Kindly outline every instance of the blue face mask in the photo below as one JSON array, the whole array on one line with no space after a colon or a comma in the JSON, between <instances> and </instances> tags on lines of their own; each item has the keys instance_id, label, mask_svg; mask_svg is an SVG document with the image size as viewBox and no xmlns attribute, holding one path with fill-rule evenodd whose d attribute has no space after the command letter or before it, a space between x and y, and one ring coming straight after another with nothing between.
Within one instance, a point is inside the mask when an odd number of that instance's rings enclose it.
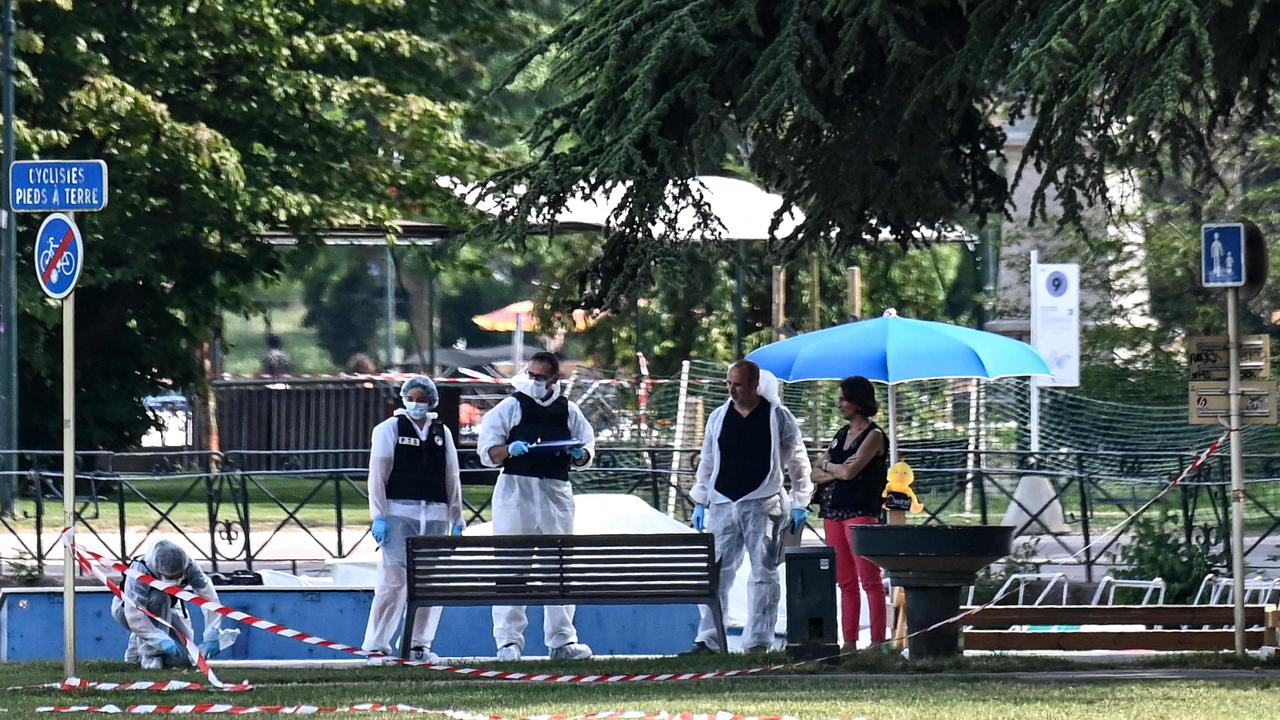
<instances>
[{"instance_id":1,"label":"blue face mask","mask_svg":"<svg viewBox=\"0 0 1280 720\"><path fill-rule=\"evenodd\" d=\"M404 404L406 412L411 418L418 420L425 418L429 413L430 409L428 403L422 402L417 402L410 400L404 400Z\"/></svg>"}]
</instances>

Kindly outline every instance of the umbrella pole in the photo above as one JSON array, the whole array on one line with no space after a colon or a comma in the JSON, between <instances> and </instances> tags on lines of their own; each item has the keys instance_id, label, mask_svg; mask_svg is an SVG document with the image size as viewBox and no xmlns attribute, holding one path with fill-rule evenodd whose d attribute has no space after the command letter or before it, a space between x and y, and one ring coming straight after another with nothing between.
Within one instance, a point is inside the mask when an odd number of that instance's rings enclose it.
<instances>
[{"instance_id":1,"label":"umbrella pole","mask_svg":"<svg viewBox=\"0 0 1280 720\"><path fill-rule=\"evenodd\" d=\"M891 465L897 462L897 439L896 416L896 390L895 385L891 384L888 387L888 426L889 448L889 464Z\"/></svg>"}]
</instances>

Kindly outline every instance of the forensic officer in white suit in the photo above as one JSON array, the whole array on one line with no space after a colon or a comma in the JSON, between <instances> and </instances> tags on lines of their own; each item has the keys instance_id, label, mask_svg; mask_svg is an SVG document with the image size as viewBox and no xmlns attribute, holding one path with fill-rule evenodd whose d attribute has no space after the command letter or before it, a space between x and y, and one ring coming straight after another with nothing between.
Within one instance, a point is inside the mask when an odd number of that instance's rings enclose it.
<instances>
[{"instance_id":1,"label":"forensic officer in white suit","mask_svg":"<svg viewBox=\"0 0 1280 720\"><path fill-rule=\"evenodd\" d=\"M696 481L690 493L696 504L692 518L693 528L715 535L716 554L720 564L720 606L728 607L728 593L744 552L750 563L747 621L743 633L743 648L748 652L769 650L773 641L781 590L778 568L783 550L783 532L798 533L803 527L812 493L811 466L797 420L778 398L776 378L769 374L762 383L761 370L753 361L740 360L731 365L727 377L730 399L712 412L707 421ZM728 649L719 647L714 617L704 606L692 654L723 652ZM784 468L791 481L790 492L783 486Z\"/></svg>"},{"instance_id":2,"label":"forensic officer in white suit","mask_svg":"<svg viewBox=\"0 0 1280 720\"><path fill-rule=\"evenodd\" d=\"M132 603L118 597L113 599L111 611L114 618L130 632L124 660L128 662L137 662L145 669L189 666L191 661L187 651L180 643L175 630L188 638L193 637L190 617L181 601L132 577L125 577L121 591ZM218 595L208 577L180 547L170 540L162 539L155 542L144 556L133 561L130 568L188 590L217 603ZM202 652L208 660L217 657L221 650L219 641L222 616L205 608ZM164 622L148 616L139 608L144 608Z\"/></svg>"},{"instance_id":3,"label":"forensic officer in white suit","mask_svg":"<svg viewBox=\"0 0 1280 720\"><path fill-rule=\"evenodd\" d=\"M560 395L560 360L551 352L538 352L531 356L524 379L516 383L516 391L483 416L477 450L483 464L502 468L493 493L493 525L495 534L573 534L574 504L569 476L570 467L586 468L594 456L594 432L577 404ZM544 639L553 659L590 659L591 649L579 641L573 622L574 606L544 606ZM524 647L524 631L528 623L524 606L494 606L493 627L499 661L520 660ZM578 444L547 451L546 443L572 441Z\"/></svg>"},{"instance_id":4,"label":"forensic officer in white suit","mask_svg":"<svg viewBox=\"0 0 1280 720\"><path fill-rule=\"evenodd\" d=\"M404 408L373 428L368 479L368 496L372 525L371 532L382 553L373 600L361 649L392 655L391 640L402 622L407 603L406 538L417 535L460 535L464 529L458 456L452 433L432 411L439 403L439 392L431 379L416 375L405 382L400 390ZM442 608L418 608L415 618L413 639L401 638L401 643L410 642L410 659L438 662L440 658L431 650ZM381 659L371 658L370 663L379 664Z\"/></svg>"}]
</instances>

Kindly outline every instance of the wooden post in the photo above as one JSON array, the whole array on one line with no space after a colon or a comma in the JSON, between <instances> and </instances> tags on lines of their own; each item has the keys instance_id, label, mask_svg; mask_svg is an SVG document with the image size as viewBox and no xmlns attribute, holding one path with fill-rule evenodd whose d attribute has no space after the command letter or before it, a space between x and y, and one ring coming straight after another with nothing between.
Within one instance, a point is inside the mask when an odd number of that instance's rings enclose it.
<instances>
[{"instance_id":1,"label":"wooden post","mask_svg":"<svg viewBox=\"0 0 1280 720\"><path fill-rule=\"evenodd\" d=\"M904 588L895 586L890 604L890 615L893 627L892 636L893 648L900 649L906 648L907 624L906 599L906 592ZM887 510L887 525L907 525L906 510Z\"/></svg>"},{"instance_id":2,"label":"wooden post","mask_svg":"<svg viewBox=\"0 0 1280 720\"><path fill-rule=\"evenodd\" d=\"M860 267L856 266L847 267L847 309L851 320L856 321L861 319L862 315L862 288Z\"/></svg>"},{"instance_id":3,"label":"wooden post","mask_svg":"<svg viewBox=\"0 0 1280 720\"><path fill-rule=\"evenodd\" d=\"M772 336L773 341L781 340L779 329L785 325L786 309L786 266L776 265L772 267L772 312L771 316Z\"/></svg>"}]
</instances>

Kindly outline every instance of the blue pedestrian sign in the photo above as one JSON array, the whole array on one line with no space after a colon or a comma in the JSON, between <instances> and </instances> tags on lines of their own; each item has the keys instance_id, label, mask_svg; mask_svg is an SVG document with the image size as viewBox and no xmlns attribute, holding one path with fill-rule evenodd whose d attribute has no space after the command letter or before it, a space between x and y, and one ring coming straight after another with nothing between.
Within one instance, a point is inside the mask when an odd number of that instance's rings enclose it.
<instances>
[{"instance_id":1,"label":"blue pedestrian sign","mask_svg":"<svg viewBox=\"0 0 1280 720\"><path fill-rule=\"evenodd\" d=\"M108 176L105 162L101 160L32 160L13 162L10 173L11 205L14 212L75 212L100 211L107 206Z\"/></svg>"},{"instance_id":2,"label":"blue pedestrian sign","mask_svg":"<svg viewBox=\"0 0 1280 720\"><path fill-rule=\"evenodd\" d=\"M1244 248L1245 244L1245 228L1243 222L1229 224L1206 224L1202 226L1202 286L1207 287L1239 287L1245 284L1246 273Z\"/></svg>"},{"instance_id":3,"label":"blue pedestrian sign","mask_svg":"<svg viewBox=\"0 0 1280 720\"><path fill-rule=\"evenodd\" d=\"M80 275L83 258L83 243L80 231L71 218L61 213L55 213L48 216L40 226L35 246L35 265L37 278L44 292L51 298L62 299L72 292Z\"/></svg>"}]
</instances>

